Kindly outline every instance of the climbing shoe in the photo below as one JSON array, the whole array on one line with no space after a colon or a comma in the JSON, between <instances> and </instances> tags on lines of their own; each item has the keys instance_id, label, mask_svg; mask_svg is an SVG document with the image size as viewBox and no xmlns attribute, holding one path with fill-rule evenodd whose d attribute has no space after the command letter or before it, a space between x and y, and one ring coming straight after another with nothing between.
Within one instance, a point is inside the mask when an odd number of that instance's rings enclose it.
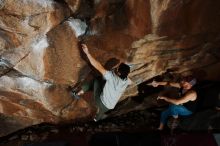
<instances>
[{"instance_id":1,"label":"climbing shoe","mask_svg":"<svg viewBox=\"0 0 220 146\"><path fill-rule=\"evenodd\" d=\"M71 90L71 96L75 98L76 99L80 99L80 97L81 96L77 95L77 92L73 90Z\"/></svg>"}]
</instances>

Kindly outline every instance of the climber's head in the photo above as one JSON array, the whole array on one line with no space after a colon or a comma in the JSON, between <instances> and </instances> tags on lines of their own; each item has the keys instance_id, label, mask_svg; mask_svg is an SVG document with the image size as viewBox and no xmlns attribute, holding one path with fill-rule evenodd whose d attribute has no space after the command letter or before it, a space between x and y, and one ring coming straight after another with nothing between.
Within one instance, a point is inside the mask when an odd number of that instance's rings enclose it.
<instances>
[{"instance_id":1,"label":"climber's head","mask_svg":"<svg viewBox=\"0 0 220 146\"><path fill-rule=\"evenodd\" d=\"M124 80L124 78L125 80L130 72L130 67L124 63L122 63L117 67L116 72L119 77Z\"/></svg>"}]
</instances>

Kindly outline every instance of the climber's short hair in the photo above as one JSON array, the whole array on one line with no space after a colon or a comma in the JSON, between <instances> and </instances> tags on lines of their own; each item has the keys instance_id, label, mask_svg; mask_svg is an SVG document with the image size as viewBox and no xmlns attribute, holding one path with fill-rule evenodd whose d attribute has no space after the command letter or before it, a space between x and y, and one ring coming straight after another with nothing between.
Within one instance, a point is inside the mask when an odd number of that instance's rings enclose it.
<instances>
[{"instance_id":1,"label":"climber's short hair","mask_svg":"<svg viewBox=\"0 0 220 146\"><path fill-rule=\"evenodd\" d=\"M124 78L125 80L130 72L130 68L127 64L123 63L121 63L118 67L117 72L118 70L119 76L120 78L124 80Z\"/></svg>"}]
</instances>

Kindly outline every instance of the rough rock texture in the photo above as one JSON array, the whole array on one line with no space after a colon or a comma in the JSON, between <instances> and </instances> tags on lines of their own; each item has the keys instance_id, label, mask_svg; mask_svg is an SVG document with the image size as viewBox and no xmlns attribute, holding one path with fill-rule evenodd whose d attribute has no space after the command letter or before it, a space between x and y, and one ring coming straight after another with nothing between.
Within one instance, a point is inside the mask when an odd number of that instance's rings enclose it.
<instances>
[{"instance_id":1,"label":"rough rock texture","mask_svg":"<svg viewBox=\"0 0 220 146\"><path fill-rule=\"evenodd\" d=\"M74 85L85 77L90 72L90 68L86 63L85 57L80 51L78 44L79 40L82 40L88 44L91 54L104 64L111 58L116 58L126 62L130 65L132 70L131 78L135 83L127 90L122 99L138 94L137 85L167 71L167 69L171 69L176 73L184 74L192 71L199 80L219 80L220 66L220 2L216 0L209 1L195 0L123 0L39 0L0 0L0 6L0 110L1 124L0 137L22 128L32 125L44 122L55 123L86 119L90 120L94 110L94 106L90 93L83 98L77 101L71 98L69 93L68 86ZM150 107L156 104L152 98L148 98ZM136 109L135 104L132 109Z\"/></svg>"}]
</instances>

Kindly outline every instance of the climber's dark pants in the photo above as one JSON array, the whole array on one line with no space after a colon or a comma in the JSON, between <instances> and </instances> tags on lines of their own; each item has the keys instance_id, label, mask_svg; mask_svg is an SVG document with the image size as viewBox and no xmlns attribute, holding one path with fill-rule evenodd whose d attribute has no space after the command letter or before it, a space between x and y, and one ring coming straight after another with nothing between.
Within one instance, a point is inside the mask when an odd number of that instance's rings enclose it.
<instances>
[{"instance_id":1,"label":"climber's dark pants","mask_svg":"<svg viewBox=\"0 0 220 146\"><path fill-rule=\"evenodd\" d=\"M89 81L85 82L82 86L82 90L85 92L90 90L93 89L93 97L95 101L96 105L96 106L98 109L98 111L97 111L95 119L98 120L102 119L105 112L107 112L109 110L102 102L100 98L100 96L102 92L103 86L102 79L96 78L98 79L96 79Z\"/></svg>"}]
</instances>

